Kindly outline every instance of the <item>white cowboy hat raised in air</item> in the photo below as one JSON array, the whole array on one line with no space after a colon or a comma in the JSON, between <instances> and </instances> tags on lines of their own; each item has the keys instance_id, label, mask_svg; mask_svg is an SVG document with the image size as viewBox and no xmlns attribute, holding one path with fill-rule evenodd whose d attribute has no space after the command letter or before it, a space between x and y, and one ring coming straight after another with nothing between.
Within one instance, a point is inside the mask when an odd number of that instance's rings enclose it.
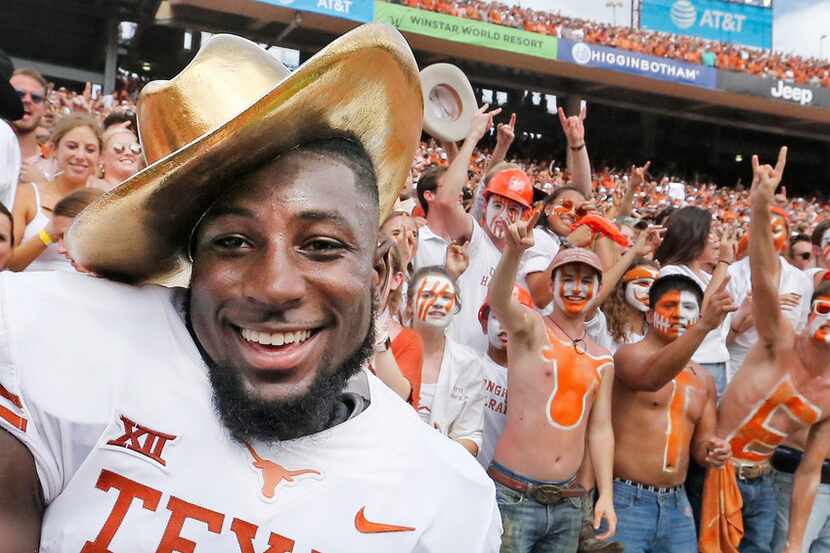
<instances>
[{"instance_id":1,"label":"white cowboy hat raised in air","mask_svg":"<svg viewBox=\"0 0 830 553\"><path fill-rule=\"evenodd\" d=\"M423 127L425 131L435 138L446 142L463 140L469 132L474 115L478 108L477 101L472 86L464 73L457 66L446 63L437 63L424 68L420 74L424 105L424 118Z\"/></svg>"}]
</instances>

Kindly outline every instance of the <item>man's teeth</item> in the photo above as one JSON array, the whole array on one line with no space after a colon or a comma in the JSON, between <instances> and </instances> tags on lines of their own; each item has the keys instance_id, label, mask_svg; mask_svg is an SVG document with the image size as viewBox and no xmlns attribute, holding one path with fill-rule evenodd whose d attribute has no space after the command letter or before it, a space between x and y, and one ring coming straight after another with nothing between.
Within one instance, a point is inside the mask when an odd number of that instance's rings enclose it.
<instances>
[{"instance_id":1,"label":"man's teeth","mask_svg":"<svg viewBox=\"0 0 830 553\"><path fill-rule=\"evenodd\" d=\"M293 332L265 333L243 328L241 332L242 337L247 341L254 342L264 345L271 345L280 346L295 343L300 343L310 338L312 334L312 330L302 330Z\"/></svg>"}]
</instances>

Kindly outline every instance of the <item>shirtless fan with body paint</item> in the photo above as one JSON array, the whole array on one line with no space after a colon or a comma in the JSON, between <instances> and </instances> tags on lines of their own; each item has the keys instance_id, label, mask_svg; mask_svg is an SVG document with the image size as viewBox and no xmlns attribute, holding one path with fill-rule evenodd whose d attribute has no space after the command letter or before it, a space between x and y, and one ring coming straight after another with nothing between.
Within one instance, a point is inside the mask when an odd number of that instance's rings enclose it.
<instances>
[{"instance_id":1,"label":"shirtless fan with body paint","mask_svg":"<svg viewBox=\"0 0 830 553\"><path fill-rule=\"evenodd\" d=\"M830 306L830 285L819 286L811 299L811 311L806 328L798 334L781 313L777 286L779 262L773 239L770 210L786 164L787 149L783 147L775 167L759 164L757 156L753 156L753 181L750 199L752 208L749 246L752 286L752 311L759 339L730 383L720 402L716 435L729 441L733 459L721 469L709 469L704 490L702 525L699 546L704 553L734 552L768 553L771 549L775 511L775 500L769 460L775 448L791 435L809 428L804 460L794 476L787 553L800 553L804 529L819 479L822 461L830 454Z\"/></svg>"},{"instance_id":2,"label":"shirtless fan with body paint","mask_svg":"<svg viewBox=\"0 0 830 553\"><path fill-rule=\"evenodd\" d=\"M553 272L556 309L549 319L521 304L512 294L516 270L523 252L533 244L532 228L538 213L530 220L509 225L505 250L490 287L489 304L507 333L508 375L510 402L505 429L498 442L489 473L497 483L497 496L504 526L502 552L559 551L576 552L582 521L582 504L586 492L576 482L576 475L586 455L590 454L597 477L599 497L595 507L595 529L604 519L608 525L602 539L613 535L616 524L612 494L613 434L611 423L611 390L613 378L613 360L609 354L585 336L584 319L599 289L601 270L598 258L590 251L578 248L562 251L553 262Z\"/></svg>"}]
</instances>

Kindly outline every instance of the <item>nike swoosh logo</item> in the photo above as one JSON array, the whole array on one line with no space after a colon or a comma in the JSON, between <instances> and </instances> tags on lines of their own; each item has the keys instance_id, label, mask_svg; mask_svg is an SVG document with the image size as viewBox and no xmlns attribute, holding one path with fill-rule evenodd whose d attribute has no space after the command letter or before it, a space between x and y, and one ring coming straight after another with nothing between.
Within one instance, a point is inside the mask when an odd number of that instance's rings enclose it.
<instances>
[{"instance_id":1,"label":"nike swoosh logo","mask_svg":"<svg viewBox=\"0 0 830 553\"><path fill-rule=\"evenodd\" d=\"M408 532L415 531L415 528L411 527L396 525L379 523L368 521L365 516L365 505L357 513L355 517L355 526L358 532L366 534L402 532Z\"/></svg>"}]
</instances>

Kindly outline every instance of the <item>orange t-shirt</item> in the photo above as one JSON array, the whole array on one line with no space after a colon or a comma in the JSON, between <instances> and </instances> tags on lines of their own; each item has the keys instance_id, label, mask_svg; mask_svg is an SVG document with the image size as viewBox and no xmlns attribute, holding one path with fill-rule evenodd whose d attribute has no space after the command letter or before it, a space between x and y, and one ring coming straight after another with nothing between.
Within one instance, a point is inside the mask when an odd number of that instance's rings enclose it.
<instances>
[{"instance_id":1,"label":"orange t-shirt","mask_svg":"<svg viewBox=\"0 0 830 553\"><path fill-rule=\"evenodd\" d=\"M411 392L408 401L416 410L418 408L423 360L423 345L420 336L413 330L404 328L391 343L391 349L394 357L402 374L409 382L411 386Z\"/></svg>"}]
</instances>

